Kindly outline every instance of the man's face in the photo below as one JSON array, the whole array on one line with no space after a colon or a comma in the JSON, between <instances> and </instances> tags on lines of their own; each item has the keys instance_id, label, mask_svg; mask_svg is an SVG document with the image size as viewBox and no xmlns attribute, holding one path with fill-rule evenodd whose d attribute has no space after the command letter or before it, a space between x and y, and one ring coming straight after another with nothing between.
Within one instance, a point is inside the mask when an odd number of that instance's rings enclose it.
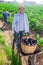
<instances>
[{"instance_id":1,"label":"man's face","mask_svg":"<svg viewBox=\"0 0 43 65\"><path fill-rule=\"evenodd\" d=\"M20 7L19 9L20 13L23 13L24 11L24 7Z\"/></svg>"}]
</instances>

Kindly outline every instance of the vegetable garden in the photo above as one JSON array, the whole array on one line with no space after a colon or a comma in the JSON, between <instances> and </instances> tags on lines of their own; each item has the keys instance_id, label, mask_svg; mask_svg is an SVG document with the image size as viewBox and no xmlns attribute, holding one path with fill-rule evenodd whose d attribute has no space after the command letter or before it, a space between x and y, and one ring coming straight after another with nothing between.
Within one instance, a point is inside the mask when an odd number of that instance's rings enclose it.
<instances>
[{"instance_id":1,"label":"vegetable garden","mask_svg":"<svg viewBox=\"0 0 43 65\"><path fill-rule=\"evenodd\" d=\"M24 11L27 15L30 26L31 29L34 30L39 33L43 32L43 6L41 5L26 5L25 3L25 10ZM7 3L3 3L5 4L0 4L0 19L4 18L3 17L2 13L5 11L8 11L13 15L8 18L8 23L11 24L12 24L13 19L15 12L16 14L19 10L18 11L19 4L12 3L14 4L10 3L11 4Z\"/></svg>"},{"instance_id":2,"label":"vegetable garden","mask_svg":"<svg viewBox=\"0 0 43 65\"><path fill-rule=\"evenodd\" d=\"M41 49L42 51L43 49L43 6L41 5L34 5L24 4L25 6L25 10L24 11L27 15L29 23L30 29L31 32L35 31L36 32L36 36L35 36L38 41L38 45ZM4 35L1 34L1 32L3 32L0 27L0 65L17 65L21 65L21 60L19 58L18 54L15 54L13 51L14 55L12 53L12 49L10 45L11 44L7 44L6 40L4 36ZM9 11L11 14L11 15L7 20L8 26L10 24L11 25L13 21L14 15L15 14L20 10L18 10L19 4L15 3L17 4L13 3L14 4L10 3L0 3L0 20L3 20L3 15L1 14L5 11ZM42 37L40 36L42 33ZM11 61L12 61L12 62L11 63ZM6 64L6 63L7 63L8 64Z\"/></svg>"}]
</instances>

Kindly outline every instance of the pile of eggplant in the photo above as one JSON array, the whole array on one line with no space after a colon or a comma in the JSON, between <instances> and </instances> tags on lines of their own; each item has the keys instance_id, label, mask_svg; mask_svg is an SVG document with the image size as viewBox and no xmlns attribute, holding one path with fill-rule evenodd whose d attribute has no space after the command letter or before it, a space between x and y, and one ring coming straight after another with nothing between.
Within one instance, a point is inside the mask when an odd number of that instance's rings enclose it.
<instances>
[{"instance_id":1,"label":"pile of eggplant","mask_svg":"<svg viewBox=\"0 0 43 65\"><path fill-rule=\"evenodd\" d=\"M37 44L37 40L36 39L28 38L23 38L22 41L27 45L32 45L30 46Z\"/></svg>"}]
</instances>

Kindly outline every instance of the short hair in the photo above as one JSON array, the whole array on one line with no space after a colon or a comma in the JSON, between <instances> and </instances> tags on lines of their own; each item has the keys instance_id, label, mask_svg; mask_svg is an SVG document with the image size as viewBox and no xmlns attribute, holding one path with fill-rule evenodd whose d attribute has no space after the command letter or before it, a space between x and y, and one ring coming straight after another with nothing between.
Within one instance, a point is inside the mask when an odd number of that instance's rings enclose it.
<instances>
[{"instance_id":1,"label":"short hair","mask_svg":"<svg viewBox=\"0 0 43 65\"><path fill-rule=\"evenodd\" d=\"M19 10L21 8L25 9L24 5L20 5L22 6L19 6Z\"/></svg>"}]
</instances>

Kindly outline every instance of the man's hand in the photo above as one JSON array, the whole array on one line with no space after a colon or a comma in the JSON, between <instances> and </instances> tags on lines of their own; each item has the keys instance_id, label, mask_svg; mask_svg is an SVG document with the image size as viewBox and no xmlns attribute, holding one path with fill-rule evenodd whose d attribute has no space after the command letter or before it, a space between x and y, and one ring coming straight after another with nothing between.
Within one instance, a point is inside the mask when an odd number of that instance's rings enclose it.
<instances>
[{"instance_id":1,"label":"man's hand","mask_svg":"<svg viewBox=\"0 0 43 65\"><path fill-rule=\"evenodd\" d=\"M27 35L29 36L30 32L26 32L24 35L28 36Z\"/></svg>"}]
</instances>

